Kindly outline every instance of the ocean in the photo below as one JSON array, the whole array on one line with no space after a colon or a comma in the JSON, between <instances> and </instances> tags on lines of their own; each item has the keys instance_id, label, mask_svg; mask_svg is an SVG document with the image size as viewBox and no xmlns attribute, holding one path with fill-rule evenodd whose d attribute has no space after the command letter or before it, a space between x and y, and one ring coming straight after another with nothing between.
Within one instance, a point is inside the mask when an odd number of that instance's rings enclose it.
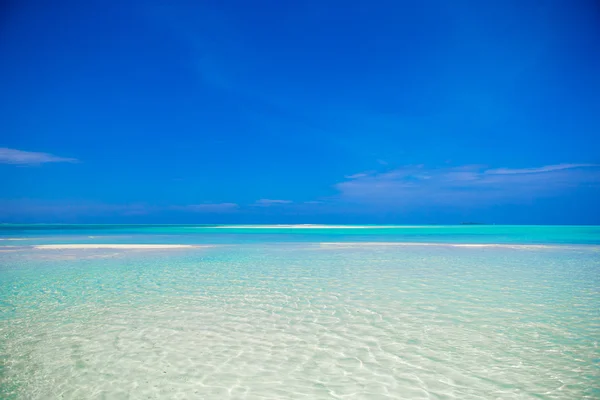
<instances>
[{"instance_id":1,"label":"ocean","mask_svg":"<svg viewBox=\"0 0 600 400\"><path fill-rule=\"evenodd\" d=\"M202 225L0 225L0 399L599 399L600 391L600 226L521 226L465 225L454 226Z\"/></svg>"}]
</instances>

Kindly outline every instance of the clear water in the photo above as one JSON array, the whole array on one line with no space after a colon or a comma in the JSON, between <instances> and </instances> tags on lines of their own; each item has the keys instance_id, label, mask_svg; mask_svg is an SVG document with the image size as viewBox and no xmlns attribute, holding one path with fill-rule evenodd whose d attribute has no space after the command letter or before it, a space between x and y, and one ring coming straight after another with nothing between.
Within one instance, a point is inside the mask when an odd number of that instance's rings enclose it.
<instances>
[{"instance_id":1,"label":"clear water","mask_svg":"<svg viewBox=\"0 0 600 400\"><path fill-rule=\"evenodd\" d=\"M0 305L0 399L12 399L470 399L600 399L600 229L596 227L498 227L494 226L334 228L251 228L171 226L144 227L120 226L3 226L0 235ZM52 243L215 243L215 247L160 250L81 249L43 250L34 246ZM461 244L504 244L470 248Z\"/></svg>"}]
</instances>

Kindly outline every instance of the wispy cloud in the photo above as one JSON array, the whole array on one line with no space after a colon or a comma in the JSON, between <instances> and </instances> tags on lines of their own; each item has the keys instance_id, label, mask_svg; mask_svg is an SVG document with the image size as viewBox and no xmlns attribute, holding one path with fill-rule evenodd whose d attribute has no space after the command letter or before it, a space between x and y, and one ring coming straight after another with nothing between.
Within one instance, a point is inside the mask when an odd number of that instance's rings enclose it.
<instances>
[{"instance_id":1,"label":"wispy cloud","mask_svg":"<svg viewBox=\"0 0 600 400\"><path fill-rule=\"evenodd\" d=\"M21 199L19 200L0 200L0 217L18 217L22 216L35 217L67 217L90 216L119 215L131 216L136 215L146 215L160 210L159 207L139 203L123 204L111 204L95 202L76 202Z\"/></svg>"},{"instance_id":2,"label":"wispy cloud","mask_svg":"<svg viewBox=\"0 0 600 400\"><path fill-rule=\"evenodd\" d=\"M27 165L38 165L46 163L60 163L58 162L75 163L79 161L76 159L57 156L49 153L24 151L10 148L0 148L0 163L4 164Z\"/></svg>"},{"instance_id":3,"label":"wispy cloud","mask_svg":"<svg viewBox=\"0 0 600 400\"><path fill-rule=\"evenodd\" d=\"M377 172L375 171L365 171L367 172L363 172L345 176L345 178L350 179L356 179L366 177L372 174L374 174Z\"/></svg>"},{"instance_id":4,"label":"wispy cloud","mask_svg":"<svg viewBox=\"0 0 600 400\"><path fill-rule=\"evenodd\" d=\"M291 204L292 202L291 200L287 200L269 199L259 199L261 200L257 200L254 204L255 206L259 206L266 207L278 205Z\"/></svg>"},{"instance_id":5,"label":"wispy cloud","mask_svg":"<svg viewBox=\"0 0 600 400\"><path fill-rule=\"evenodd\" d=\"M235 211L239 209L239 205L235 203L213 203L211 204L198 204L179 206L173 206L169 208L171 209L181 211L193 212L198 213L214 213L231 212Z\"/></svg>"},{"instance_id":6,"label":"wispy cloud","mask_svg":"<svg viewBox=\"0 0 600 400\"><path fill-rule=\"evenodd\" d=\"M428 168L421 165L404 167L384 172L351 175L348 180L334 186L340 191L339 199L343 201L404 207L432 204L467 206L480 203L526 201L539 197L558 195L570 189L592 185L600 185L600 166L593 164L559 164L533 168L515 169L504 168L490 169L476 165L440 168Z\"/></svg>"},{"instance_id":7,"label":"wispy cloud","mask_svg":"<svg viewBox=\"0 0 600 400\"><path fill-rule=\"evenodd\" d=\"M594 164L559 164L557 165L552 165L536 168L512 169L503 168L497 169L491 169L486 171L487 174L503 175L514 174L536 174L557 171L568 169L581 168L586 168L599 167L600 165Z\"/></svg>"},{"instance_id":8,"label":"wispy cloud","mask_svg":"<svg viewBox=\"0 0 600 400\"><path fill-rule=\"evenodd\" d=\"M225 213L238 211L239 207L236 203L211 203L187 205L169 205L163 206L140 203L116 204L93 202L76 202L23 199L19 200L0 200L0 217L19 217L23 216L34 217L59 217L112 216L129 216L157 214L176 211L188 213Z\"/></svg>"}]
</instances>

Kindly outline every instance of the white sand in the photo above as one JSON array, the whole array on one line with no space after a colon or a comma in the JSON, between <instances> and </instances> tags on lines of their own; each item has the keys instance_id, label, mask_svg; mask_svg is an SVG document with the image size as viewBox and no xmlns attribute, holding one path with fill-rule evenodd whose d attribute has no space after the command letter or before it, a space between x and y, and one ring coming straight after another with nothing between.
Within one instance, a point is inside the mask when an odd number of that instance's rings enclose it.
<instances>
[{"instance_id":1,"label":"white sand","mask_svg":"<svg viewBox=\"0 0 600 400\"><path fill-rule=\"evenodd\" d=\"M40 249L48 249L52 250L69 249L172 249L187 248L210 247L206 245L202 246L196 245L168 244L55 244L51 245L37 245L33 248Z\"/></svg>"},{"instance_id":2,"label":"white sand","mask_svg":"<svg viewBox=\"0 0 600 400\"><path fill-rule=\"evenodd\" d=\"M428 228L432 226L412 226L390 225L331 225L309 224L283 224L281 225L224 225L212 227L210 228L232 229L230 228L239 229L377 229L400 228Z\"/></svg>"},{"instance_id":3,"label":"white sand","mask_svg":"<svg viewBox=\"0 0 600 400\"><path fill-rule=\"evenodd\" d=\"M525 245L519 244L496 244L492 243L488 244L473 244L451 243L439 243L431 242L427 243L411 242L323 242L319 244L323 248L345 248L379 246L442 246L459 247L482 248L490 247L495 248L507 248L530 249L538 249L560 247L572 247L574 246L558 245L543 245L529 244Z\"/></svg>"}]
</instances>

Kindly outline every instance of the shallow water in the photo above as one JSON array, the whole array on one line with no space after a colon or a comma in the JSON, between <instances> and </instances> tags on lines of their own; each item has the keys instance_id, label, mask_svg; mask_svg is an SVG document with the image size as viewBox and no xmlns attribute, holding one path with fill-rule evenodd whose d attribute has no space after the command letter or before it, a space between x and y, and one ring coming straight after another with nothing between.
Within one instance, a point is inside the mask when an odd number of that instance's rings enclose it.
<instances>
[{"instance_id":1,"label":"shallow water","mask_svg":"<svg viewBox=\"0 0 600 400\"><path fill-rule=\"evenodd\" d=\"M153 249L82 249L46 250L26 246L6 247L0 257L0 398L15 399L172 399L285 399L402 399L580 399L600 397L600 247L590 245L461 247L446 245L385 245L369 243L263 243L217 245L211 248Z\"/></svg>"}]
</instances>

